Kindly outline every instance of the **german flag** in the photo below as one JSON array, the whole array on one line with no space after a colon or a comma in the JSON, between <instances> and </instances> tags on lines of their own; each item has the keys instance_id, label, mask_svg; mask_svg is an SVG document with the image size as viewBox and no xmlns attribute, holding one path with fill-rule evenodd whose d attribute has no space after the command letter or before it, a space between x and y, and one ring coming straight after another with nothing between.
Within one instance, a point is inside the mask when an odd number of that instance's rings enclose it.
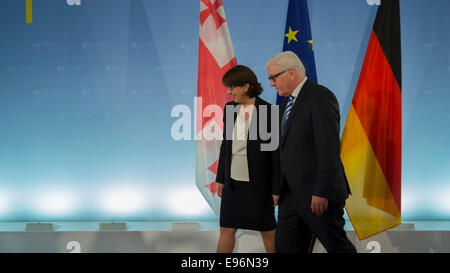
<instances>
[{"instance_id":1,"label":"german flag","mask_svg":"<svg viewBox=\"0 0 450 273\"><path fill-rule=\"evenodd\" d=\"M394 227L401 223L401 146L402 136L401 55L400 32L400 13L398 0L382 0L377 12L362 68L345 125L341 142L341 156L346 172L352 194L346 203L346 210L350 220L360 240L364 239Z\"/></svg>"}]
</instances>

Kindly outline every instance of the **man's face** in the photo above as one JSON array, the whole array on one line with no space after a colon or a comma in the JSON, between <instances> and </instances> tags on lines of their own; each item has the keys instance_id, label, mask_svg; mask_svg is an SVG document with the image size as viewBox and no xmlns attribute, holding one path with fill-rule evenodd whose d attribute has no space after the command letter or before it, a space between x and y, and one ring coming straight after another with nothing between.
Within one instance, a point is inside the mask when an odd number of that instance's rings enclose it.
<instances>
[{"instance_id":1,"label":"man's face","mask_svg":"<svg viewBox=\"0 0 450 273\"><path fill-rule=\"evenodd\" d=\"M284 97L288 96L294 91L289 89L291 79L290 78L292 72L289 68L289 70L282 70L275 64L270 64L267 69L268 73L268 78L269 76L271 86L275 87L279 95Z\"/></svg>"}]
</instances>

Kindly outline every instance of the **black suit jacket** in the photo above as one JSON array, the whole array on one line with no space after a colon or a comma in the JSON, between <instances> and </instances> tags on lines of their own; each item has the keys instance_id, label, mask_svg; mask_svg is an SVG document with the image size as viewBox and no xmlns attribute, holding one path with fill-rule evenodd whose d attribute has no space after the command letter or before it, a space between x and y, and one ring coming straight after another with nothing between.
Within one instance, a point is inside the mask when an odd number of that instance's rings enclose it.
<instances>
[{"instance_id":1,"label":"black suit jacket","mask_svg":"<svg viewBox=\"0 0 450 273\"><path fill-rule=\"evenodd\" d=\"M282 126L280 126L280 160L282 179L281 184L282 192L286 182L295 195L311 199L311 194L340 202L346 199L350 193L348 183L340 156L340 123L339 104L334 94L324 86L318 85L308 79L303 86L291 110L284 134L282 134ZM280 104L280 124L282 124L283 115L287 104L287 98L283 98Z\"/></svg>"},{"instance_id":2,"label":"black suit jacket","mask_svg":"<svg viewBox=\"0 0 450 273\"><path fill-rule=\"evenodd\" d=\"M247 137L247 157L249 172L249 176L252 186L253 195L259 196L264 195L279 195L280 183L279 148L273 151L261 151L261 144L270 142L270 140L262 140L260 133L260 120L262 116L260 109L264 104L267 108L265 119L267 122L267 131L271 133L271 117L270 104L256 96L255 107L250 123L250 127L257 125L257 136L254 141ZM227 122L225 110L227 105L237 106L235 102L232 101L227 103L224 109L224 123L223 140L221 146L217 173L216 182L224 184L230 182L230 177L232 149L232 139L226 139L227 134L226 127ZM233 126L238 114L234 112L234 117Z\"/></svg>"}]
</instances>

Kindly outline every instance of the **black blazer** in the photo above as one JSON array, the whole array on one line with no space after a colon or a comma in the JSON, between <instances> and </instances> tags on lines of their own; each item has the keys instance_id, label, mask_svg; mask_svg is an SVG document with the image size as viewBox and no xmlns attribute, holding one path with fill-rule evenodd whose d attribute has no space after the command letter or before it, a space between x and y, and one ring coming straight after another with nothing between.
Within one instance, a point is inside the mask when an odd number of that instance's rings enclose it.
<instances>
[{"instance_id":1,"label":"black blazer","mask_svg":"<svg viewBox=\"0 0 450 273\"><path fill-rule=\"evenodd\" d=\"M350 189L348 183L340 156L340 123L339 104L334 94L326 87L316 84L308 79L302 88L292 108L287 122L285 131L283 136L280 128L280 160L282 179L281 184L282 192L286 182L292 191L305 198L311 199L311 194L340 202L346 199L350 193ZM288 98L283 98L280 104L280 125L282 121Z\"/></svg>"},{"instance_id":2,"label":"black blazer","mask_svg":"<svg viewBox=\"0 0 450 273\"><path fill-rule=\"evenodd\" d=\"M253 195L261 196L264 195L278 195L280 187L279 153L278 142L276 146L278 149L271 151L261 151L261 144L270 142L272 140L262 140L260 133L260 123L261 115L260 106L265 105L267 108L265 120L267 120L267 132L271 132L271 117L270 104L256 96L255 107L250 123L250 127L257 125L257 136L254 141L247 137L247 157L249 172L249 176L252 187ZM232 101L227 103L224 109L223 122L224 120L223 140L221 146L217 173L216 182L224 184L229 183L230 179L232 148L232 139L226 140L227 133L226 128L227 123L225 110L227 105L237 106L235 102ZM238 113L234 112L234 122Z\"/></svg>"}]
</instances>

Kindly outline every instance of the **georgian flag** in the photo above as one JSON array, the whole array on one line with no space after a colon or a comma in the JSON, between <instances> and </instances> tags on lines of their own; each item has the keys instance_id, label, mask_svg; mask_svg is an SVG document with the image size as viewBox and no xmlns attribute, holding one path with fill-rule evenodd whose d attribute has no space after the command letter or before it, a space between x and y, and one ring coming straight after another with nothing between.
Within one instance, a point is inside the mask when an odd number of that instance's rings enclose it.
<instances>
[{"instance_id":1,"label":"georgian flag","mask_svg":"<svg viewBox=\"0 0 450 273\"><path fill-rule=\"evenodd\" d=\"M215 180L216 176L222 135L223 133L223 108L228 100L226 89L222 84L221 80L224 73L237 64L232 45L231 38L229 32L222 0L200 0L200 7L199 57L198 62L198 84L196 106L197 111L196 116L196 138L197 142L196 153L196 185L215 213L219 216L220 204L220 198L216 193L216 184Z\"/></svg>"}]
</instances>

